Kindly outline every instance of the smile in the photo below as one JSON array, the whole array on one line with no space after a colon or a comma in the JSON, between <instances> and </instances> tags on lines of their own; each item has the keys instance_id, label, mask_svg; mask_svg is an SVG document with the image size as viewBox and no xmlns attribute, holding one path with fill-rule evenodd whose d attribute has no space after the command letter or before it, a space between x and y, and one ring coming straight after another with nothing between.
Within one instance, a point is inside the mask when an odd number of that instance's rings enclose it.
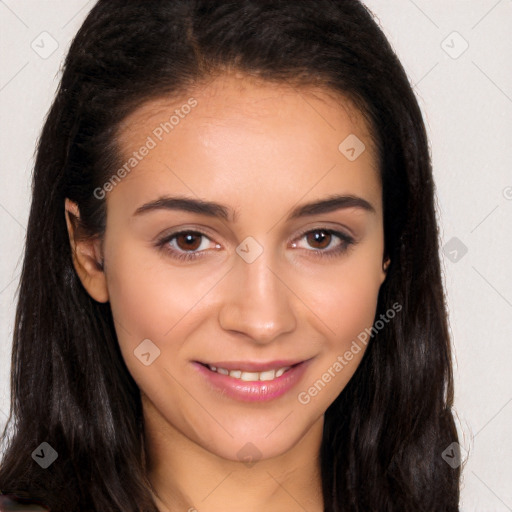
<instances>
[{"instance_id":1,"label":"smile","mask_svg":"<svg viewBox=\"0 0 512 512\"><path fill-rule=\"evenodd\" d=\"M194 366L201 377L201 381L218 396L235 400L245 402L261 402L274 400L290 392L293 388L297 387L312 359L300 361L284 360L262 363L244 362L240 361L207 363L195 361Z\"/></svg>"},{"instance_id":2,"label":"smile","mask_svg":"<svg viewBox=\"0 0 512 512\"><path fill-rule=\"evenodd\" d=\"M226 376L248 382L253 381L271 381L282 376L286 372L291 369L291 366L287 366L260 372L237 370L229 370L224 368L207 365L210 370Z\"/></svg>"}]
</instances>

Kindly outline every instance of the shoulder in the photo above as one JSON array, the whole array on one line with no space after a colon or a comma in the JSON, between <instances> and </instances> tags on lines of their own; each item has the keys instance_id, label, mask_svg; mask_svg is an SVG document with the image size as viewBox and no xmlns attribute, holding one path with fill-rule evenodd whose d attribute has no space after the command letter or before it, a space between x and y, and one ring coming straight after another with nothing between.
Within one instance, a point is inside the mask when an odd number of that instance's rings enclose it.
<instances>
[{"instance_id":1,"label":"shoulder","mask_svg":"<svg viewBox=\"0 0 512 512\"><path fill-rule=\"evenodd\" d=\"M17 497L13 495L0 495L0 512L49 512L50 509L46 508L41 505L37 504L23 503ZM28 500L22 500L26 502Z\"/></svg>"}]
</instances>

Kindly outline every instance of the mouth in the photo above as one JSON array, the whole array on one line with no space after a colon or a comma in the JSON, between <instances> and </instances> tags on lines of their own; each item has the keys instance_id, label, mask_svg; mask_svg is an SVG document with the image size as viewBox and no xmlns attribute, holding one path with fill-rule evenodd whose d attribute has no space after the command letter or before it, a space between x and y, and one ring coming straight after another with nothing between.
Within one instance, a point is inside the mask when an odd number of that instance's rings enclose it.
<instances>
[{"instance_id":1,"label":"mouth","mask_svg":"<svg viewBox=\"0 0 512 512\"><path fill-rule=\"evenodd\" d=\"M229 369L220 365L216 365L205 363L199 363L213 372L246 382L268 381L272 381L280 377L297 365L301 364L301 362L288 365L279 366L274 364L273 368L257 371L253 369L247 369L247 366L240 365L240 367L235 369Z\"/></svg>"},{"instance_id":2,"label":"mouth","mask_svg":"<svg viewBox=\"0 0 512 512\"><path fill-rule=\"evenodd\" d=\"M236 361L224 362L213 362L209 363L196 361L193 362L204 384L217 395L220 391L221 396L239 401L252 402L260 402L274 400L290 391L299 384L312 358L300 361L284 360L260 363Z\"/></svg>"}]
</instances>

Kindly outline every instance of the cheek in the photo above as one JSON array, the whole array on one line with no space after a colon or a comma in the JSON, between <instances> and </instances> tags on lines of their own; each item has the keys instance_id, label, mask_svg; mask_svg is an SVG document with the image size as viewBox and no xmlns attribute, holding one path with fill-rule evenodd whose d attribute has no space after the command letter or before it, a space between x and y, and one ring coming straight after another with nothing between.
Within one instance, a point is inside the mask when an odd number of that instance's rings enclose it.
<instances>
[{"instance_id":1,"label":"cheek","mask_svg":"<svg viewBox=\"0 0 512 512\"><path fill-rule=\"evenodd\" d=\"M165 261L165 256L161 256L155 251L148 254L148 249L128 239L112 237L106 250L108 260L107 279L111 307L120 348L127 365L135 376L141 371L141 364L134 356L134 352L143 340L150 339L168 358L170 353L177 355L185 344L188 334L196 328L209 304L208 293L220 278L205 266L201 269L197 267L187 269L174 267Z\"/></svg>"},{"instance_id":2,"label":"cheek","mask_svg":"<svg viewBox=\"0 0 512 512\"><path fill-rule=\"evenodd\" d=\"M337 322L335 330L341 334L341 338L346 341L348 336L352 339L366 328L371 326L374 320L377 304L378 293L380 285L380 281L368 271L363 274L359 274L353 273L344 277L343 282L339 283L339 293L337 297L337 310L331 308L331 313Z\"/></svg>"},{"instance_id":3,"label":"cheek","mask_svg":"<svg viewBox=\"0 0 512 512\"><path fill-rule=\"evenodd\" d=\"M323 271L326 275L317 274L313 280L309 279L304 282L304 293L307 294L309 304L316 315L321 318L327 327L326 336L330 341L331 349L334 344L339 348L349 345L364 329L372 326L375 315L379 290L382 282L382 266L380 252L373 247L366 251L361 251L348 259L337 267L333 266Z\"/></svg>"},{"instance_id":4,"label":"cheek","mask_svg":"<svg viewBox=\"0 0 512 512\"><path fill-rule=\"evenodd\" d=\"M156 269L148 266L144 259L137 257L137 251L133 249L129 252L120 250L113 253L109 261L110 265L107 274L107 282L109 291L110 301L114 319L124 334L129 333L135 340L141 337L160 336L170 328L166 319L165 311L172 310L175 304L167 302L172 295L168 294L166 302L158 300L164 296L167 287L165 281L155 278Z\"/></svg>"},{"instance_id":5,"label":"cheek","mask_svg":"<svg viewBox=\"0 0 512 512\"><path fill-rule=\"evenodd\" d=\"M148 339L161 348L162 340L178 320L187 304L193 299L187 297L193 293L179 283L171 281L163 275L157 259L148 258L147 250L140 249L136 243L118 239L110 241L110 247L107 247L107 283L113 317L120 347L129 368L134 355L134 351L143 340Z\"/></svg>"},{"instance_id":6,"label":"cheek","mask_svg":"<svg viewBox=\"0 0 512 512\"><path fill-rule=\"evenodd\" d=\"M174 268L165 261L165 256L159 254L157 248L149 250L139 242L128 239L112 238L106 250L108 259L107 280L111 306L115 319L122 323L133 335L148 337L152 334L159 338L163 337L184 314L193 307L208 288L208 275L203 275L199 272Z\"/></svg>"},{"instance_id":7,"label":"cheek","mask_svg":"<svg viewBox=\"0 0 512 512\"><path fill-rule=\"evenodd\" d=\"M379 269L374 257L365 262L363 256L357 260L357 265L349 264L330 275L330 280L316 281L325 285L316 287L316 292L309 292L309 299L314 306L312 320L324 334L324 342L318 360L305 380L305 385L296 397L298 401L308 414L322 414L344 389L353 376L363 357L367 347L376 312L378 294L381 282ZM320 323L316 317L321 318Z\"/></svg>"}]
</instances>

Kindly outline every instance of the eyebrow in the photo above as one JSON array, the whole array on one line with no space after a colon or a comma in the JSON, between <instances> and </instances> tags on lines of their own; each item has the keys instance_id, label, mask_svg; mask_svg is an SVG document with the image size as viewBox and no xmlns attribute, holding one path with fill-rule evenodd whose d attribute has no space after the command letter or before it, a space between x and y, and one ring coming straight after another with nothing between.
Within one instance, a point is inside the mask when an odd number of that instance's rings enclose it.
<instances>
[{"instance_id":1,"label":"eyebrow","mask_svg":"<svg viewBox=\"0 0 512 512\"><path fill-rule=\"evenodd\" d=\"M236 222L238 213L227 206L214 202L191 198L183 196L173 197L165 196L147 203L137 208L133 215L136 216L153 211L166 210L173 210L184 211L223 219L229 221L231 215L232 222ZM376 214L376 210L368 201L360 197L352 195L333 195L324 199L315 201L299 206L292 210L287 219L289 221L304 217L327 213L342 209L357 208Z\"/></svg>"}]
</instances>

